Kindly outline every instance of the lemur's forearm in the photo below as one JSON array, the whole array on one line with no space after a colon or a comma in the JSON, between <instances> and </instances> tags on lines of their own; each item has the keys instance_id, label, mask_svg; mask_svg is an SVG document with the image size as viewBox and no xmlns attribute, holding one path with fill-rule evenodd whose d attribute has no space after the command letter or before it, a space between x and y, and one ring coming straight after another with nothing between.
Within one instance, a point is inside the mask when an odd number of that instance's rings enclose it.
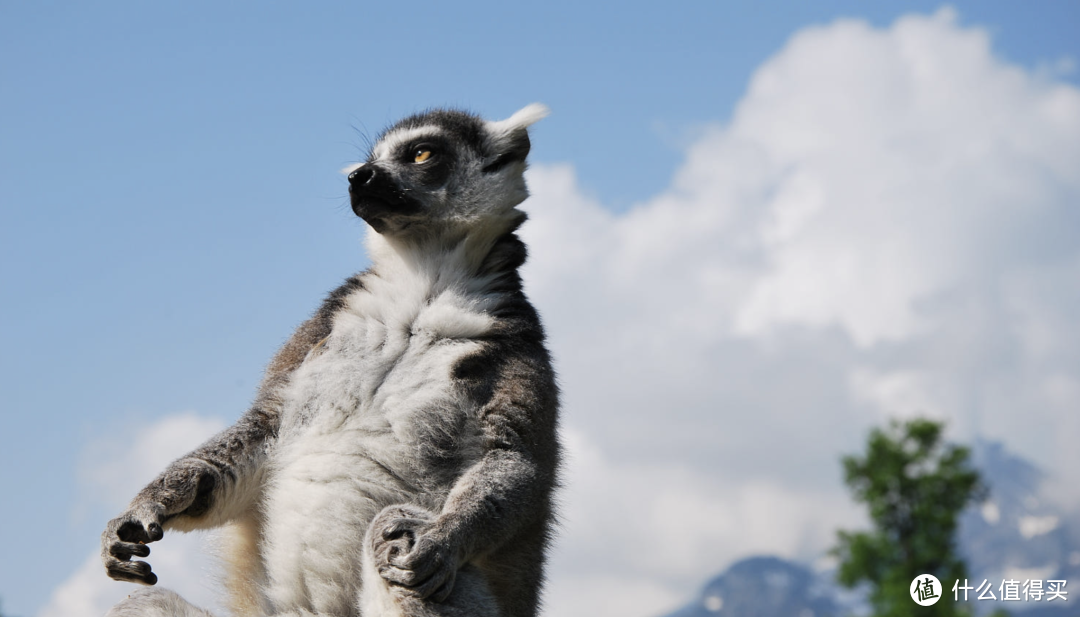
<instances>
[{"instance_id":1,"label":"lemur's forearm","mask_svg":"<svg viewBox=\"0 0 1080 617\"><path fill-rule=\"evenodd\" d=\"M481 557L512 539L522 529L548 516L548 502L554 479L533 461L529 461L519 453L502 451L490 453L464 475L455 487L438 518L440 531L461 553L458 557L462 563Z\"/></svg>"},{"instance_id":2,"label":"lemur's forearm","mask_svg":"<svg viewBox=\"0 0 1080 617\"><path fill-rule=\"evenodd\" d=\"M249 509L259 491L262 481L262 466L269 443L277 433L276 418L258 409L252 409L233 426L223 431L189 454L175 461L152 482L143 489L132 502L132 508L141 503L157 504L161 507L162 523L165 527L186 530L219 526L232 520Z\"/></svg>"},{"instance_id":3,"label":"lemur's forearm","mask_svg":"<svg viewBox=\"0 0 1080 617\"><path fill-rule=\"evenodd\" d=\"M439 518L443 532L461 549L463 562L481 556L508 541L524 528L549 516L550 495L554 488L558 455L554 408L555 383L541 381L539 389L535 375L529 381L517 379L515 367L531 371L532 367L510 361L487 404L481 409L482 427L486 452L483 458L459 478L447 499Z\"/></svg>"}]
</instances>

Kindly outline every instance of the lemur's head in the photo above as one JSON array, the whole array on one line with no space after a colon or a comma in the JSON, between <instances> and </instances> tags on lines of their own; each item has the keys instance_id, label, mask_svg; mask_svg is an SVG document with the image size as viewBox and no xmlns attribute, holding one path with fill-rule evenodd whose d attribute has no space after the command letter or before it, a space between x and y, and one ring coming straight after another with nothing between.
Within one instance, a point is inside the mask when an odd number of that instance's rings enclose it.
<instances>
[{"instance_id":1,"label":"lemur's head","mask_svg":"<svg viewBox=\"0 0 1080 617\"><path fill-rule=\"evenodd\" d=\"M546 106L534 104L522 109L506 120L491 122L465 112L453 110L435 110L408 117L387 130L377 141L366 162L352 169L348 176L352 210L378 233L391 236L448 229L467 230L471 227L505 219L528 196L523 176L530 147L527 127L548 114Z\"/></svg>"}]
</instances>

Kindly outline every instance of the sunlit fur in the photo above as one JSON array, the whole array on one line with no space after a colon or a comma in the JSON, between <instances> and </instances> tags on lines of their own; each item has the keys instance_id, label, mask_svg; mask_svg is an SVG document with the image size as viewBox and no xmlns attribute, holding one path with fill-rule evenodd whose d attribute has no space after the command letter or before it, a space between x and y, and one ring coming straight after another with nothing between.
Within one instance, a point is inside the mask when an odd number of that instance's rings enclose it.
<instances>
[{"instance_id":1,"label":"sunlit fur","mask_svg":"<svg viewBox=\"0 0 1080 617\"><path fill-rule=\"evenodd\" d=\"M351 176L354 209L379 219L382 233L369 229L367 243L373 266L334 291L313 318L303 324L272 362L253 408L234 426L172 465L136 497L128 511L110 523L103 537L103 556L110 577L153 583L148 566L109 555L159 522L166 531L225 526L232 545L226 563L232 611L237 615L430 616L533 616L537 610L545 549L549 539L558 456L556 434L557 392L538 317L522 293L518 269L526 254L515 232L526 216L515 207L528 197L523 175L529 145L526 127L546 115L546 108L533 104L501 122L486 122L465 113L439 110L408 118L382 135L366 162L347 171L374 170L415 206L406 216L391 209L366 209L365 184ZM170 592L153 589L134 595L109 614L208 616ZM448 169L444 182L419 182L409 149L424 139L439 139L442 149L430 160ZM423 582L393 583L387 578L413 572L394 560L417 554L416 572L430 565L447 581L426 598L411 594ZM402 540L385 536L403 520L416 528Z\"/></svg>"}]
</instances>

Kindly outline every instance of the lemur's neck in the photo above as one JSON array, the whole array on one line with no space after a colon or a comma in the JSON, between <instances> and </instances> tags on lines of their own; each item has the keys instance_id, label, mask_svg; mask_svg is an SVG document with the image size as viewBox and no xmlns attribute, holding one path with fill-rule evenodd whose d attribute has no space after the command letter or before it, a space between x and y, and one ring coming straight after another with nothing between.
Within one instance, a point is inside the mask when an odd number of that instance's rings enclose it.
<instances>
[{"instance_id":1,"label":"lemur's neck","mask_svg":"<svg viewBox=\"0 0 1080 617\"><path fill-rule=\"evenodd\" d=\"M514 209L503 216L464 226L448 226L432 230L418 230L413 233L391 236L380 234L369 228L367 244L375 272L382 278L420 280L436 291L456 287L466 290L482 291L490 285L505 285L507 276L513 277L524 259L524 245L513 232L527 219L524 212Z\"/></svg>"}]
</instances>

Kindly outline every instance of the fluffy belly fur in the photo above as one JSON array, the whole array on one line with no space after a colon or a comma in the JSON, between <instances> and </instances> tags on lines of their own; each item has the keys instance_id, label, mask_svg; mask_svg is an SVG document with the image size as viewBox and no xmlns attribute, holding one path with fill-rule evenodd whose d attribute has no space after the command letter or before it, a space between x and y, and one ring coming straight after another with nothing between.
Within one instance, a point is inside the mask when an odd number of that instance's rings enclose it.
<instances>
[{"instance_id":1,"label":"fluffy belly fur","mask_svg":"<svg viewBox=\"0 0 1080 617\"><path fill-rule=\"evenodd\" d=\"M373 320L350 315L337 318L332 335L303 362L285 390L282 429L270 455L270 477L263 504L265 525L262 561L267 565L266 593L273 609L302 609L338 615L354 615L359 590L363 537L371 520L387 505L413 503L438 513L455 478L482 455L475 409L453 390L453 365L480 347L471 339L449 338L429 329L394 329Z\"/></svg>"}]
</instances>

